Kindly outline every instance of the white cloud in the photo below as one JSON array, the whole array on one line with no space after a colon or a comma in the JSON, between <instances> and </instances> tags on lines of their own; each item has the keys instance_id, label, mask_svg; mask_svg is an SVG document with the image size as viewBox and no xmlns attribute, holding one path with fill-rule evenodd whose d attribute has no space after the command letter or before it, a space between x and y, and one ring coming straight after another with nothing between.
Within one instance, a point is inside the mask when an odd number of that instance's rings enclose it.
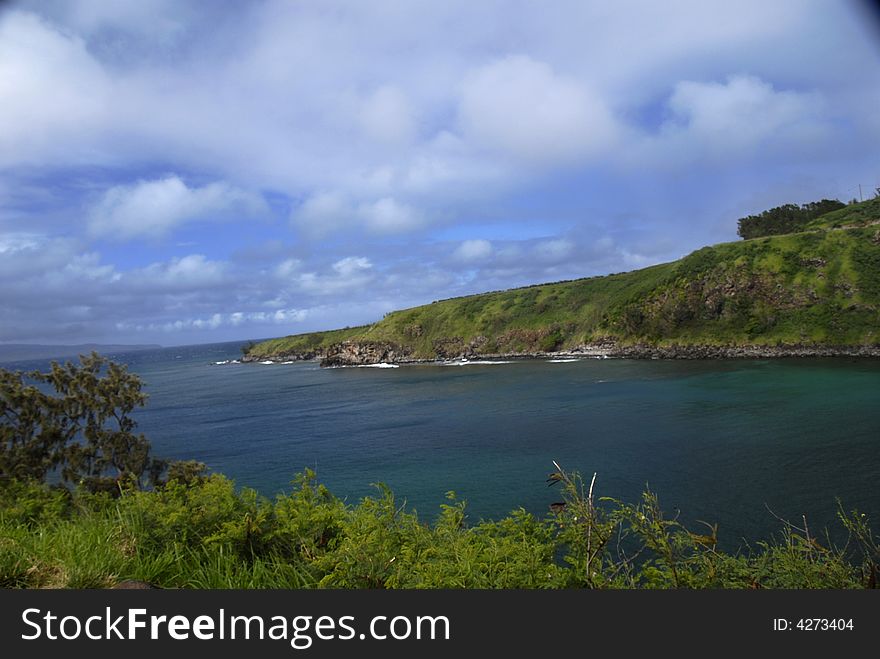
<instances>
[{"instance_id":1,"label":"white cloud","mask_svg":"<svg viewBox=\"0 0 880 659\"><path fill-rule=\"evenodd\" d=\"M278 264L275 269L275 275L282 279L288 278L297 272L301 268L302 263L299 259L289 258Z\"/></svg>"},{"instance_id":2,"label":"white cloud","mask_svg":"<svg viewBox=\"0 0 880 659\"><path fill-rule=\"evenodd\" d=\"M198 329L217 329L223 322L223 318L220 313L215 313L210 318L204 319L195 319L193 322L193 326Z\"/></svg>"},{"instance_id":3,"label":"white cloud","mask_svg":"<svg viewBox=\"0 0 880 659\"><path fill-rule=\"evenodd\" d=\"M420 211L406 204L401 203L390 197L385 197L373 202L362 203L358 209L358 217L362 219L367 229L376 233L390 234L410 231L424 225L425 219Z\"/></svg>"},{"instance_id":4,"label":"white cloud","mask_svg":"<svg viewBox=\"0 0 880 659\"><path fill-rule=\"evenodd\" d=\"M45 237L35 234L20 232L5 234L0 234L0 254L8 255L25 250L33 250L41 246L45 239Z\"/></svg>"},{"instance_id":5,"label":"white cloud","mask_svg":"<svg viewBox=\"0 0 880 659\"><path fill-rule=\"evenodd\" d=\"M159 236L184 223L200 220L211 220L235 217L242 218L255 217L268 211L265 202L260 196L221 182L214 182L201 187L188 187L178 176L169 176L156 180L139 182L133 185L115 187L106 191L100 201L89 210L89 227L92 234L118 240L124 240L142 236Z\"/></svg>"},{"instance_id":6,"label":"white cloud","mask_svg":"<svg viewBox=\"0 0 880 659\"><path fill-rule=\"evenodd\" d=\"M350 203L339 192L329 192L325 191L314 194L304 201L299 208L291 212L291 222L312 237L321 237L339 229L351 223L354 214Z\"/></svg>"},{"instance_id":7,"label":"white cloud","mask_svg":"<svg viewBox=\"0 0 880 659\"><path fill-rule=\"evenodd\" d=\"M379 88L366 98L362 105L360 116L360 122L367 136L371 139L387 145L403 145L409 143L415 136L416 128L412 105L406 95L398 87L386 85Z\"/></svg>"},{"instance_id":8,"label":"white cloud","mask_svg":"<svg viewBox=\"0 0 880 659\"><path fill-rule=\"evenodd\" d=\"M189 329L201 330L203 329L214 330L224 326L230 326L235 327L246 324L261 324L270 323L274 324L295 323L301 322L307 318L309 314L307 309L291 309L271 311L256 311L224 313L215 313L207 317L200 317L179 319L162 323L152 323L144 325L139 325L133 328L142 331L146 330L153 331L158 330L166 332L172 332Z\"/></svg>"},{"instance_id":9,"label":"white cloud","mask_svg":"<svg viewBox=\"0 0 880 659\"><path fill-rule=\"evenodd\" d=\"M358 273L361 273L372 268L371 262L366 257L347 257L336 262L332 266L333 270L342 277L349 277Z\"/></svg>"},{"instance_id":10,"label":"white cloud","mask_svg":"<svg viewBox=\"0 0 880 659\"><path fill-rule=\"evenodd\" d=\"M491 257L493 253L493 246L489 241L482 239L472 239L463 241L453 252L453 258L457 261L464 263L475 263L485 261Z\"/></svg>"},{"instance_id":11,"label":"white cloud","mask_svg":"<svg viewBox=\"0 0 880 659\"><path fill-rule=\"evenodd\" d=\"M624 1L612 11L592 3L558 2L551 7L522 5L506 10L493 3L446 2L414 9L395 3L380 11L355 3L254 3L213 11L194 11L184 3L156 0L136 3L22 3L32 11L7 11L0 15L0 123L18 129L0 132L0 164L127 164L171 159L184 171L207 171L244 187L275 188L299 199L337 187L359 201L365 198L351 190L367 171L385 171L395 165L426 193L448 199L471 184L474 172L503 172L509 162L557 164L605 153L621 129L622 112L635 113L681 79L708 80L731 73L731 62L748 62L744 69L768 79L832 82L838 86L870 86L868 79L845 81L840 72L862 69L869 53L848 26L844 10L818 2L678 2L671 6ZM436 135L461 132L466 156L458 161L441 158L431 144ZM847 115L872 117L867 105L848 104ZM374 194L404 199L400 188ZM490 22L499 28L489 36L479 27ZM375 144L394 144L393 158ZM353 125L371 139L353 139ZM140 58L125 54L135 40ZM455 25L440 36L436 25ZM223 38L236 35L234 49Z\"/></svg>"},{"instance_id":12,"label":"white cloud","mask_svg":"<svg viewBox=\"0 0 880 659\"><path fill-rule=\"evenodd\" d=\"M724 83L683 81L676 85L668 103L672 118L663 125L659 137L660 152L665 155L690 157L711 156L725 158L752 154L762 150L772 152L787 147L799 150L822 141L831 136L831 124L827 117L824 99L816 93L774 89L773 85L754 76L736 75L728 78Z\"/></svg>"},{"instance_id":13,"label":"white cloud","mask_svg":"<svg viewBox=\"0 0 880 659\"><path fill-rule=\"evenodd\" d=\"M59 285L63 285L65 288L75 281L92 281L115 282L120 280L123 276L110 264L102 264L100 255L96 253L88 253L74 256L63 268L58 275Z\"/></svg>"},{"instance_id":14,"label":"white cloud","mask_svg":"<svg viewBox=\"0 0 880 659\"><path fill-rule=\"evenodd\" d=\"M536 259L543 263L555 263L563 261L570 257L574 251L575 245L568 239L561 238L538 242L533 249L533 254Z\"/></svg>"},{"instance_id":15,"label":"white cloud","mask_svg":"<svg viewBox=\"0 0 880 659\"><path fill-rule=\"evenodd\" d=\"M14 232L0 235L0 275L3 279L3 287L9 290L33 288L30 294L39 297L42 286L75 288L85 282L102 279L113 280L119 278L113 266L101 263L99 254L92 252L81 253L79 244L72 239L57 238L35 233Z\"/></svg>"},{"instance_id":16,"label":"white cloud","mask_svg":"<svg viewBox=\"0 0 880 659\"><path fill-rule=\"evenodd\" d=\"M274 323L302 322L308 317L309 313L308 309L278 309L269 316ZM258 312L251 315L252 320L261 320L267 317Z\"/></svg>"},{"instance_id":17,"label":"white cloud","mask_svg":"<svg viewBox=\"0 0 880 659\"><path fill-rule=\"evenodd\" d=\"M599 96L591 92L581 81L558 74L547 64L519 55L498 60L472 72L465 78L462 86L459 116L465 135L489 148L529 163L546 164L568 163L602 151L612 143L617 131L612 115Z\"/></svg>"},{"instance_id":18,"label":"white cloud","mask_svg":"<svg viewBox=\"0 0 880 659\"><path fill-rule=\"evenodd\" d=\"M106 107L112 106L113 93L111 84L101 67L89 54L82 38L73 35L58 33L34 14L18 11L0 12L0 124L0 166L25 163L44 165L54 161L83 163L102 159L94 143Z\"/></svg>"},{"instance_id":19,"label":"white cloud","mask_svg":"<svg viewBox=\"0 0 880 659\"><path fill-rule=\"evenodd\" d=\"M172 289L183 290L217 286L223 283L226 277L226 263L208 260L203 254L193 254L178 258L173 258L168 262L154 263L144 268L132 271L126 275L126 280L140 287L156 291Z\"/></svg>"},{"instance_id":20,"label":"white cloud","mask_svg":"<svg viewBox=\"0 0 880 659\"><path fill-rule=\"evenodd\" d=\"M507 263L515 263L521 261L524 253L523 247L521 245L514 243L509 243L498 248L497 253L498 260Z\"/></svg>"},{"instance_id":21,"label":"white cloud","mask_svg":"<svg viewBox=\"0 0 880 659\"><path fill-rule=\"evenodd\" d=\"M347 257L334 262L331 267L332 272L321 274L314 272L307 272L300 275L293 280L294 289L305 294L317 296L329 296L352 292L365 287L374 280L373 267L371 262L366 257Z\"/></svg>"},{"instance_id":22,"label":"white cloud","mask_svg":"<svg viewBox=\"0 0 880 659\"><path fill-rule=\"evenodd\" d=\"M308 319L312 313L311 309L288 308L271 311L236 311L228 313L216 313L206 316L185 317L159 322L129 322L123 321L116 323L115 328L123 332L175 334L184 332L195 333L218 330L225 328L237 328L271 326L273 331L279 332L278 325L296 325ZM288 331L295 331L294 327Z\"/></svg>"},{"instance_id":23,"label":"white cloud","mask_svg":"<svg viewBox=\"0 0 880 659\"><path fill-rule=\"evenodd\" d=\"M291 219L293 224L311 238L320 238L334 232L346 229L361 229L373 234L394 234L405 233L423 227L428 221L419 209L390 197L383 197L377 200L363 201L356 204L340 192L320 192L310 197L297 209L292 212Z\"/></svg>"},{"instance_id":24,"label":"white cloud","mask_svg":"<svg viewBox=\"0 0 880 659\"><path fill-rule=\"evenodd\" d=\"M59 4L67 19L79 28L87 32L93 32L106 29L122 30L131 33L144 33L154 35L158 34L165 38L171 37L184 31L182 21L175 18L174 12L181 9L181 3L170 0L140 0L134 3L118 2L105 2L101 0L69 0Z\"/></svg>"}]
</instances>

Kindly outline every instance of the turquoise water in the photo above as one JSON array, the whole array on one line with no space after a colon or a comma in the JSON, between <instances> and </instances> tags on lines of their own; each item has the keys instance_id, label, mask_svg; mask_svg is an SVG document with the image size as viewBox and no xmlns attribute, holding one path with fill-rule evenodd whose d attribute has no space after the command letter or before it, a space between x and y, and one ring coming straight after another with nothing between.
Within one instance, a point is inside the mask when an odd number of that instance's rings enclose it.
<instances>
[{"instance_id":1,"label":"turquoise water","mask_svg":"<svg viewBox=\"0 0 880 659\"><path fill-rule=\"evenodd\" d=\"M267 495L287 489L294 474L310 466L335 494L353 501L374 491L370 484L382 480L422 516L432 520L449 489L468 501L471 520L501 516L520 506L541 515L560 494L544 482L553 460L587 475L597 472L597 494L633 501L648 483L671 515L679 508L683 521L716 521L726 546L763 538L781 527L764 505L780 516L798 521L805 513L812 529L835 525L835 498L880 520L880 361L816 359L689 362L593 359L570 363L535 361L453 367L424 365L387 369L363 368L321 369L311 362L286 365L213 364L238 355L238 343L159 350L118 356L145 380L151 402L136 417L158 456L198 460Z\"/></svg>"}]
</instances>

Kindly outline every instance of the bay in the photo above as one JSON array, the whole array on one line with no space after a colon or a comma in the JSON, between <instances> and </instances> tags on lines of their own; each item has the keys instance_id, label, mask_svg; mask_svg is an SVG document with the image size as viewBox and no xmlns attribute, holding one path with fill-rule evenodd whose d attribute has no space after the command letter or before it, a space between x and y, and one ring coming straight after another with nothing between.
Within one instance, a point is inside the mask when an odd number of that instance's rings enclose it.
<instances>
[{"instance_id":1,"label":"bay","mask_svg":"<svg viewBox=\"0 0 880 659\"><path fill-rule=\"evenodd\" d=\"M841 538L835 517L836 501L880 519L880 361L836 359L681 361L587 359L574 362L518 361L504 364L418 365L384 369L368 368L321 369L315 364L217 364L238 357L240 343L159 349L113 356L142 377L151 400L136 416L140 429L151 440L156 455L174 459L195 459L268 496L290 489L294 474L310 467L336 495L353 502L376 492L371 483L384 482L424 520L433 520L450 489L467 502L471 521L500 517L519 507L542 516L561 494L544 482L554 460L588 478L597 472L596 494L634 502L647 485L658 494L664 511L693 526L702 520L718 524L722 545L729 549L762 539L782 528L775 515L800 523L804 514L813 533L827 526ZM21 368L45 368L45 361L10 365Z\"/></svg>"}]
</instances>

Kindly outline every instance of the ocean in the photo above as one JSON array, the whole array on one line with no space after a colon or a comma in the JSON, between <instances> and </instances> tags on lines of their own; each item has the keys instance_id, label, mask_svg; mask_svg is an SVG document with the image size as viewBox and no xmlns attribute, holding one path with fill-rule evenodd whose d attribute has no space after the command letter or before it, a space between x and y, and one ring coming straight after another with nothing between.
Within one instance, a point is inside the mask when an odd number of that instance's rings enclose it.
<instances>
[{"instance_id":1,"label":"ocean","mask_svg":"<svg viewBox=\"0 0 880 659\"><path fill-rule=\"evenodd\" d=\"M556 461L567 470L579 470L587 480L596 472L596 494L635 503L646 486L658 494L664 511L699 530L699 519L718 525L722 545L730 549L765 538L782 528L777 516L800 524L805 514L813 534L827 526L839 538L835 501L880 519L880 360L808 359L701 361L594 359L555 362L535 360L508 363L321 369L316 363L268 364L217 363L238 358L240 342L158 349L112 356L143 378L150 402L135 414L140 430L151 440L155 455L173 459L194 459L267 496L289 490L295 474L311 467L334 494L353 503L377 491L373 483L384 482L426 521L434 519L449 490L468 502L469 520L498 518L520 507L542 516L561 493L544 482ZM47 362L21 362L4 368L44 368Z\"/></svg>"}]
</instances>

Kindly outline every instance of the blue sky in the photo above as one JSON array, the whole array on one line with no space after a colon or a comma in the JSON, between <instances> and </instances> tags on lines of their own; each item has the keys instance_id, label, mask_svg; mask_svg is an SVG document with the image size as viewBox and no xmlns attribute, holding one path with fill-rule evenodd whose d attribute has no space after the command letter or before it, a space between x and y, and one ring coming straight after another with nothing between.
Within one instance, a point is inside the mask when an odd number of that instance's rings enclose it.
<instances>
[{"instance_id":1,"label":"blue sky","mask_svg":"<svg viewBox=\"0 0 880 659\"><path fill-rule=\"evenodd\" d=\"M0 342L77 343L87 341L182 344L266 337L371 322L389 311L462 294L627 270L675 259L703 245L736 239L736 218L780 204L834 197L847 200L880 187L880 40L874 20L861 3L812 0L621 2L364 2L50 1L3 4L0 24Z\"/></svg>"}]
</instances>

